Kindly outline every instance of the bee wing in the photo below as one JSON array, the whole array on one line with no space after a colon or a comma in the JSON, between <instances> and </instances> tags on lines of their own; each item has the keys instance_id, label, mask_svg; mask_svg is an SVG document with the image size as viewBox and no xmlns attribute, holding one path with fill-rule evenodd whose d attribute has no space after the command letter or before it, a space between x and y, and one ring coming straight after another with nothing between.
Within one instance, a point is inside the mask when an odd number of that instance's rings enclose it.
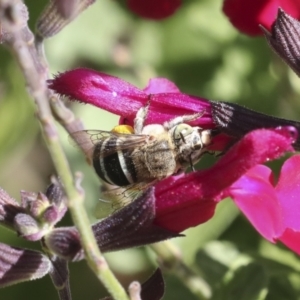
<instances>
[{"instance_id":1,"label":"bee wing","mask_svg":"<svg viewBox=\"0 0 300 300\"><path fill-rule=\"evenodd\" d=\"M106 198L104 199L101 198L96 208L95 217L99 219L106 217L111 214L119 210L130 203L137 199L140 194L145 190L154 185L158 181L154 180L148 183L144 182L136 183L129 185L125 187L120 187L111 185L104 183L101 190L102 197Z\"/></svg>"},{"instance_id":2,"label":"bee wing","mask_svg":"<svg viewBox=\"0 0 300 300\"><path fill-rule=\"evenodd\" d=\"M143 135L127 134L108 131L94 130L85 130L83 131L79 131L72 133L71 138L71 142L81 149L82 149L89 159L92 159L93 151L95 147L98 143L104 139L111 137L117 137L118 141L117 150L130 149L134 149L143 145L145 145L146 141L149 139L150 135ZM101 151L100 156L104 157L116 152L116 145L111 143L108 141L105 145L104 149Z\"/></svg>"}]
</instances>

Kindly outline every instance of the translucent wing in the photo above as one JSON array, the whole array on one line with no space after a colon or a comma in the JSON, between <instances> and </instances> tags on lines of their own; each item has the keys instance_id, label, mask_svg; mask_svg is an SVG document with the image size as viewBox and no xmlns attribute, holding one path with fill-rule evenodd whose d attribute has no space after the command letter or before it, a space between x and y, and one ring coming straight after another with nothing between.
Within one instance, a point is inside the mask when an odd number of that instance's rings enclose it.
<instances>
[{"instance_id":1,"label":"translucent wing","mask_svg":"<svg viewBox=\"0 0 300 300\"><path fill-rule=\"evenodd\" d=\"M70 136L73 144L75 142L80 149L82 149L89 159L92 159L93 151L96 145L101 141L108 138L113 138L115 139L108 140L103 150L100 154L103 158L104 157L111 154L115 152L116 150L115 138L119 139L117 145L118 150L129 149L134 149L143 146L150 137L149 135L145 135L125 134L114 132L109 131L93 130L86 130L80 131L75 132Z\"/></svg>"},{"instance_id":2,"label":"translucent wing","mask_svg":"<svg viewBox=\"0 0 300 300\"><path fill-rule=\"evenodd\" d=\"M120 187L111 185L104 183L102 187L101 192L103 198L99 199L99 202L96 208L95 215L97 219L103 218L119 210L133 201L145 190L151 186L153 186L158 180L154 180L150 182L145 182L135 183L124 187Z\"/></svg>"}]
</instances>

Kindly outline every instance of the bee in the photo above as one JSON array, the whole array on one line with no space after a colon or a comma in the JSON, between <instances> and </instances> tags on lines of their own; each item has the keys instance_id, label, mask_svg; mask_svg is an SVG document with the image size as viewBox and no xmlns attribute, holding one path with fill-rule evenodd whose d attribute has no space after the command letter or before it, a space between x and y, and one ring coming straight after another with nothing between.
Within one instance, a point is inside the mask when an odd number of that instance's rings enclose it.
<instances>
[{"instance_id":1,"label":"bee","mask_svg":"<svg viewBox=\"0 0 300 300\"><path fill-rule=\"evenodd\" d=\"M184 171L189 166L193 167L207 150L207 146L211 144L212 138L212 134L211 130L206 130L200 127L194 127L186 124L204 115L201 113L177 117L163 124L151 124L144 126L145 121L148 109L148 106L140 108L134 120L134 129L132 134L122 133L116 131L87 130L73 133L72 137L85 153L89 161L93 166L98 176L107 183L115 186L141 190L152 185L161 180Z\"/></svg>"}]
</instances>

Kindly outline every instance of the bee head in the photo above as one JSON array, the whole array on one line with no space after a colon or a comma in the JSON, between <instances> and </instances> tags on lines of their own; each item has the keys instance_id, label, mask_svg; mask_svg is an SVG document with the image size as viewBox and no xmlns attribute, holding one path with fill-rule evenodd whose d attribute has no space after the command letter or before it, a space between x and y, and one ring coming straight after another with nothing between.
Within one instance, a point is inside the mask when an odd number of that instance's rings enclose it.
<instances>
[{"instance_id":1,"label":"bee head","mask_svg":"<svg viewBox=\"0 0 300 300\"><path fill-rule=\"evenodd\" d=\"M193 133L194 129L194 128L187 124L183 123L182 124L176 125L173 129L173 139L175 143L175 145L179 146L183 143L186 144L186 139Z\"/></svg>"},{"instance_id":2,"label":"bee head","mask_svg":"<svg viewBox=\"0 0 300 300\"><path fill-rule=\"evenodd\" d=\"M183 123L174 127L173 136L174 141L176 146L180 146L184 144L189 146L191 149L195 150L199 150L208 145L211 144L212 138L212 134L211 130L203 130L202 128L198 127L193 127L187 124Z\"/></svg>"},{"instance_id":3,"label":"bee head","mask_svg":"<svg viewBox=\"0 0 300 300\"><path fill-rule=\"evenodd\" d=\"M199 127L193 127L189 125L183 123L174 127L173 132L173 136L174 142L177 148L180 155L180 159L182 163L186 165L190 165L193 170L193 165L197 162L206 151L206 147L211 144L212 140L212 134L211 130L206 129L204 130Z\"/></svg>"}]
</instances>

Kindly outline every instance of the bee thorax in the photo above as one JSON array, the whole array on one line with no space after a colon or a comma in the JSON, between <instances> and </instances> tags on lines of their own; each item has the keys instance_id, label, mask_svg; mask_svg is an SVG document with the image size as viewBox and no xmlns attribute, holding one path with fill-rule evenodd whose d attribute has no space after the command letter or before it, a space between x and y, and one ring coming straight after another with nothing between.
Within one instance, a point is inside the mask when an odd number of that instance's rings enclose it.
<instances>
[{"instance_id":1,"label":"bee thorax","mask_svg":"<svg viewBox=\"0 0 300 300\"><path fill-rule=\"evenodd\" d=\"M174 152L172 146L168 140L159 140L145 146L145 149L141 149L132 155L133 157L138 178L144 181L150 178L153 180L159 180L167 177L171 175L177 171L176 157Z\"/></svg>"},{"instance_id":2,"label":"bee thorax","mask_svg":"<svg viewBox=\"0 0 300 300\"><path fill-rule=\"evenodd\" d=\"M160 178L164 178L173 174L176 170L176 166L175 155L173 151L172 146L167 140L162 140L154 145L153 147L146 155L147 166L149 170L155 177Z\"/></svg>"},{"instance_id":3,"label":"bee thorax","mask_svg":"<svg viewBox=\"0 0 300 300\"><path fill-rule=\"evenodd\" d=\"M151 135L155 136L165 133L165 129L162 125L158 124L151 124L147 125L143 128L142 133L143 134L147 135Z\"/></svg>"}]
</instances>

